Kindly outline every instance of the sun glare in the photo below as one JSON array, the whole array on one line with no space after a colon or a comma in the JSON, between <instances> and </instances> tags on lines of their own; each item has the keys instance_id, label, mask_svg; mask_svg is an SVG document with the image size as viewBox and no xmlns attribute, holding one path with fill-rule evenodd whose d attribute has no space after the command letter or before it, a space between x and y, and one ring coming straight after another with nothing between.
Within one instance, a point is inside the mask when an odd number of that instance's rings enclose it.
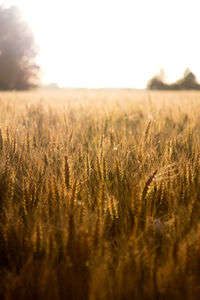
<instances>
[{"instance_id":1,"label":"sun glare","mask_svg":"<svg viewBox=\"0 0 200 300\"><path fill-rule=\"evenodd\" d=\"M40 48L40 53L37 59L43 70L43 83L56 82L61 86L70 87L127 87L144 88L148 79L164 67L169 81L175 80L183 74L184 69L188 67L200 78L200 66L199 60L200 44L198 40L198 31L200 20L198 15L199 7L198 1L178 1L142 0L138 1L128 0L104 0L98 1L94 0L40 1L13 0L3 2L9 4L14 4L20 7L34 32L36 40Z\"/></svg>"}]
</instances>

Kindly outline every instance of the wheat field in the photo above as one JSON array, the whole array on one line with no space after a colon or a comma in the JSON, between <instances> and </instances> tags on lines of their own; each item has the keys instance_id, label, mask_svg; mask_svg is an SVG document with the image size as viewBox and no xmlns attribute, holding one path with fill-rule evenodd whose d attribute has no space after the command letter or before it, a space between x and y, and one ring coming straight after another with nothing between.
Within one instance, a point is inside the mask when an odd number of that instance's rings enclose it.
<instances>
[{"instance_id":1,"label":"wheat field","mask_svg":"<svg viewBox=\"0 0 200 300\"><path fill-rule=\"evenodd\" d=\"M200 92L156 92L121 90L84 90L67 90L65 91L5 92L0 93L0 299L58 299L103 300L193 299L200 299Z\"/></svg>"}]
</instances>

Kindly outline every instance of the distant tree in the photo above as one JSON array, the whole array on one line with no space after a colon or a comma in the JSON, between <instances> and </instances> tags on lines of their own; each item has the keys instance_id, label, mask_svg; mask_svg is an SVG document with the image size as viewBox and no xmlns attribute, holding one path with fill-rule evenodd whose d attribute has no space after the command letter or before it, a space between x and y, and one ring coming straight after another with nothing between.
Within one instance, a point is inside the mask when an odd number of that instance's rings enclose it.
<instances>
[{"instance_id":1,"label":"distant tree","mask_svg":"<svg viewBox=\"0 0 200 300\"><path fill-rule=\"evenodd\" d=\"M10 90L14 89L19 90L25 90L38 84L39 67L34 61L37 51L34 41L33 35L27 23L24 21L18 8L14 6L7 8L0 6L0 90Z\"/></svg>"},{"instance_id":2,"label":"distant tree","mask_svg":"<svg viewBox=\"0 0 200 300\"><path fill-rule=\"evenodd\" d=\"M147 88L153 90L200 90L200 85L197 81L196 76L188 69L186 69L184 73L184 77L175 82L171 84L164 83L163 76L157 75L150 79L147 85Z\"/></svg>"},{"instance_id":3,"label":"distant tree","mask_svg":"<svg viewBox=\"0 0 200 300\"><path fill-rule=\"evenodd\" d=\"M183 78L179 80L176 84L178 84L181 90L182 89L200 89L200 85L198 83L195 75L188 69L186 69L184 73L184 74Z\"/></svg>"},{"instance_id":4,"label":"distant tree","mask_svg":"<svg viewBox=\"0 0 200 300\"><path fill-rule=\"evenodd\" d=\"M159 77L155 76L148 82L147 87L148 89L155 90L165 90L165 85Z\"/></svg>"},{"instance_id":5,"label":"distant tree","mask_svg":"<svg viewBox=\"0 0 200 300\"><path fill-rule=\"evenodd\" d=\"M48 84L47 84L40 87L40 88L49 89L59 89L59 85L57 83L53 82Z\"/></svg>"},{"instance_id":6,"label":"distant tree","mask_svg":"<svg viewBox=\"0 0 200 300\"><path fill-rule=\"evenodd\" d=\"M147 84L147 88L149 89L156 90L162 90L166 88L164 83L165 75L163 68L162 70L161 68L160 72L151 79L149 81Z\"/></svg>"}]
</instances>

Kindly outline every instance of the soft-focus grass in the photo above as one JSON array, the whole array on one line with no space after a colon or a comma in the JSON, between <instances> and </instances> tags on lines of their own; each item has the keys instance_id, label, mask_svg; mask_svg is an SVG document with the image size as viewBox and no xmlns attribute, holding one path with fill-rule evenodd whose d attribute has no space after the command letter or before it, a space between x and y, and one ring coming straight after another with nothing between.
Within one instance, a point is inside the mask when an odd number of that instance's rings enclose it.
<instances>
[{"instance_id":1,"label":"soft-focus grass","mask_svg":"<svg viewBox=\"0 0 200 300\"><path fill-rule=\"evenodd\" d=\"M200 299L200 117L200 93L172 92L167 93L122 91L76 91L54 92L0 93L0 285L0 299L88 299L93 300L100 299Z\"/></svg>"}]
</instances>

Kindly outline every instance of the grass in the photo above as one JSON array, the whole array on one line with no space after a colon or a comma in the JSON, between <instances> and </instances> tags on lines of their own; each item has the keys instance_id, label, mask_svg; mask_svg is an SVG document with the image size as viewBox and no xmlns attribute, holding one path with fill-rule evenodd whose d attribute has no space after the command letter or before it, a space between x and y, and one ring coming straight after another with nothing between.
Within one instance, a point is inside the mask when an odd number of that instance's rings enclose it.
<instances>
[{"instance_id":1,"label":"grass","mask_svg":"<svg viewBox=\"0 0 200 300\"><path fill-rule=\"evenodd\" d=\"M200 299L200 121L199 117L200 105L200 94L196 92L156 92L110 91L72 91L52 92L0 93L0 287L0 299L85 299L94 300L109 299L113 300L140 299Z\"/></svg>"}]
</instances>

